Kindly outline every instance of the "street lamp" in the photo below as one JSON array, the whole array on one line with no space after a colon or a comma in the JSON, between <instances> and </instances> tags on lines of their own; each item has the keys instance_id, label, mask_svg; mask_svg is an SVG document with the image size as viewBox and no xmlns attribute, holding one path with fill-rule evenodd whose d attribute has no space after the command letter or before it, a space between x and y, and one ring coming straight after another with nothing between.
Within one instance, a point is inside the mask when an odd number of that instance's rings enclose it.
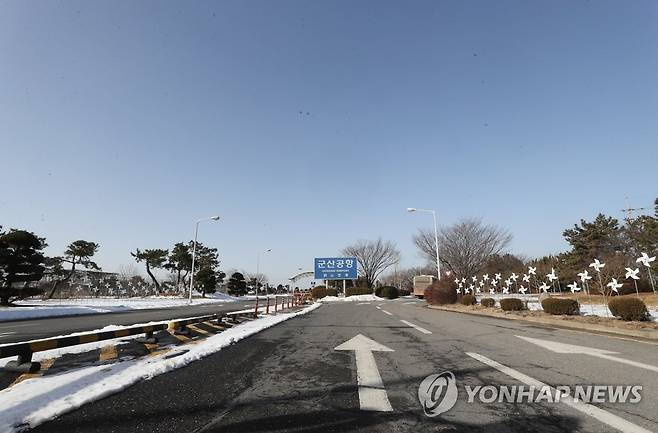
<instances>
[{"instance_id":1,"label":"street lamp","mask_svg":"<svg viewBox=\"0 0 658 433\"><path fill-rule=\"evenodd\" d=\"M218 221L220 218L220 216L212 216L212 217L200 219L196 221L193 247L191 276L190 280L189 295L188 303L191 304L192 302L192 295L194 276L195 261L195 257L197 242L198 230L200 222L209 221Z\"/></svg>"},{"instance_id":2,"label":"street lamp","mask_svg":"<svg viewBox=\"0 0 658 433\"><path fill-rule=\"evenodd\" d=\"M439 281L441 279L440 264L439 256L438 235L437 223L436 218L436 212L433 210L423 209L411 208L407 208L407 211L411 213L416 212L424 212L431 213L433 217L434 226L435 244L436 257L437 273L437 277Z\"/></svg>"},{"instance_id":3,"label":"street lamp","mask_svg":"<svg viewBox=\"0 0 658 433\"><path fill-rule=\"evenodd\" d=\"M256 299L258 299L258 286L259 270L260 254L263 253L263 254L266 253L273 251L271 249L267 249L263 251L259 251L257 254L257 259L256 278L256 289L255 291L256 295ZM267 296L267 291L266 294Z\"/></svg>"}]
</instances>

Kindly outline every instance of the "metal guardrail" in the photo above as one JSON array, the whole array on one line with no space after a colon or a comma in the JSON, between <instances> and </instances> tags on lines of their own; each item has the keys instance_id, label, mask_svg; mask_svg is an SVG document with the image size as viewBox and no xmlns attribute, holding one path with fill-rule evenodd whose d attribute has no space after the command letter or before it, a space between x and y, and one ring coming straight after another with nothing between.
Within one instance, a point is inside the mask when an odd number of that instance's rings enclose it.
<instances>
[{"instance_id":1,"label":"metal guardrail","mask_svg":"<svg viewBox=\"0 0 658 433\"><path fill-rule=\"evenodd\" d=\"M41 363L32 361L33 354L37 352L113 339L134 335L145 334L136 340L139 342L156 344L157 340L153 333L157 331L170 330L178 334L184 334L189 332L186 325L214 320L229 328L234 325L222 320L244 317L254 318L258 316L258 304L252 309L224 313L200 316L189 318L166 321L150 325L140 326L131 326L111 331L88 332L70 336L56 337L17 343L13 343L0 346L0 359L9 357L18 356L16 360L9 361L2 369L8 371L27 373L37 372L41 367ZM286 297L281 306L282 311L287 301L288 308L298 304L297 300ZM266 311L270 311L268 297ZM275 306L277 306L277 301L275 297Z\"/></svg>"}]
</instances>

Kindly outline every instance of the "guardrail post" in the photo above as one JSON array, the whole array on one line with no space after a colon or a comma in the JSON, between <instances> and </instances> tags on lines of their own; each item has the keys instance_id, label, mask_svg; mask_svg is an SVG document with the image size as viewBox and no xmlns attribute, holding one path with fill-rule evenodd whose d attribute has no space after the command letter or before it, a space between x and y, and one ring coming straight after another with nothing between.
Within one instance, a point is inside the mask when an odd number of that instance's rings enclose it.
<instances>
[{"instance_id":1,"label":"guardrail post","mask_svg":"<svg viewBox=\"0 0 658 433\"><path fill-rule=\"evenodd\" d=\"M158 341L157 337L154 336L154 332L152 331L149 331L145 332L144 337L139 337L134 340L138 342L145 344L156 344Z\"/></svg>"},{"instance_id":2,"label":"guardrail post","mask_svg":"<svg viewBox=\"0 0 658 433\"><path fill-rule=\"evenodd\" d=\"M269 314L270 303L270 299L268 295L267 299L266 310L266 314Z\"/></svg>"},{"instance_id":3,"label":"guardrail post","mask_svg":"<svg viewBox=\"0 0 658 433\"><path fill-rule=\"evenodd\" d=\"M17 355L17 360L7 362L3 368L4 371L16 372L27 373L33 373L40 370L41 366L40 362L33 362L32 357L33 353L28 352Z\"/></svg>"},{"instance_id":4,"label":"guardrail post","mask_svg":"<svg viewBox=\"0 0 658 433\"><path fill-rule=\"evenodd\" d=\"M287 296L288 304L288 308L290 309L291 307L291 303L290 298L291 297Z\"/></svg>"},{"instance_id":5,"label":"guardrail post","mask_svg":"<svg viewBox=\"0 0 658 433\"><path fill-rule=\"evenodd\" d=\"M274 311L276 315L278 308L278 300L275 294L274 303Z\"/></svg>"}]
</instances>

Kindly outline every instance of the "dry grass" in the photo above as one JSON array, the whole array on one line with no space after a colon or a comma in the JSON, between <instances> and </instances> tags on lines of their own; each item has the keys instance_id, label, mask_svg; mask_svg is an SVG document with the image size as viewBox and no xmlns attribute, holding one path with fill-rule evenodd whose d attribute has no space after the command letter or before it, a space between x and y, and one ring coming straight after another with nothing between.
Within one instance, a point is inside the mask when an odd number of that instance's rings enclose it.
<instances>
[{"instance_id":1,"label":"dry grass","mask_svg":"<svg viewBox=\"0 0 658 433\"><path fill-rule=\"evenodd\" d=\"M590 299L588 295L584 293L573 294L569 293L556 294L557 297L569 298L578 300L579 303L584 304L589 304ZM651 293L644 292L639 294L639 296L648 307L655 307L658 303L658 295ZM604 304L604 297L600 294L596 294L592 291L591 298L593 304ZM636 296L635 294L623 295L626 296Z\"/></svg>"}]
</instances>

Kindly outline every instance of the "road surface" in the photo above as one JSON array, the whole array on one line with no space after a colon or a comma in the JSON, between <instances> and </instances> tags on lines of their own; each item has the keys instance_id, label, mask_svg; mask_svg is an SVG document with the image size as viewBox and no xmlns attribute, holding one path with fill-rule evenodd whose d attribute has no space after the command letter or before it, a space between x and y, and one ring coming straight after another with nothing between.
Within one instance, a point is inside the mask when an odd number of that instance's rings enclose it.
<instances>
[{"instance_id":1,"label":"road surface","mask_svg":"<svg viewBox=\"0 0 658 433\"><path fill-rule=\"evenodd\" d=\"M89 314L63 317L41 318L13 321L0 322L0 344L4 344L35 339L45 338L78 332L89 331L102 328L109 325L128 325L203 315L240 310L253 307L255 301L241 301L237 302L217 303L157 309L147 309L110 313Z\"/></svg>"},{"instance_id":2,"label":"road surface","mask_svg":"<svg viewBox=\"0 0 658 433\"><path fill-rule=\"evenodd\" d=\"M35 428L34 432L131 432L361 432L528 432L573 432L658 431L658 374L650 369L658 364L656 345L603 336L539 327L512 321L427 309L422 302L398 300L386 302L330 304L261 332L189 366L145 381ZM468 402L465 386L510 386L525 383L544 383L553 386L598 385L642 385L641 403L599 403L589 406L544 402ZM418 398L419 385L428 375L450 371L455 376L458 394L455 406L434 418L425 415ZM357 374L361 380L362 390L357 383Z\"/></svg>"}]
</instances>

